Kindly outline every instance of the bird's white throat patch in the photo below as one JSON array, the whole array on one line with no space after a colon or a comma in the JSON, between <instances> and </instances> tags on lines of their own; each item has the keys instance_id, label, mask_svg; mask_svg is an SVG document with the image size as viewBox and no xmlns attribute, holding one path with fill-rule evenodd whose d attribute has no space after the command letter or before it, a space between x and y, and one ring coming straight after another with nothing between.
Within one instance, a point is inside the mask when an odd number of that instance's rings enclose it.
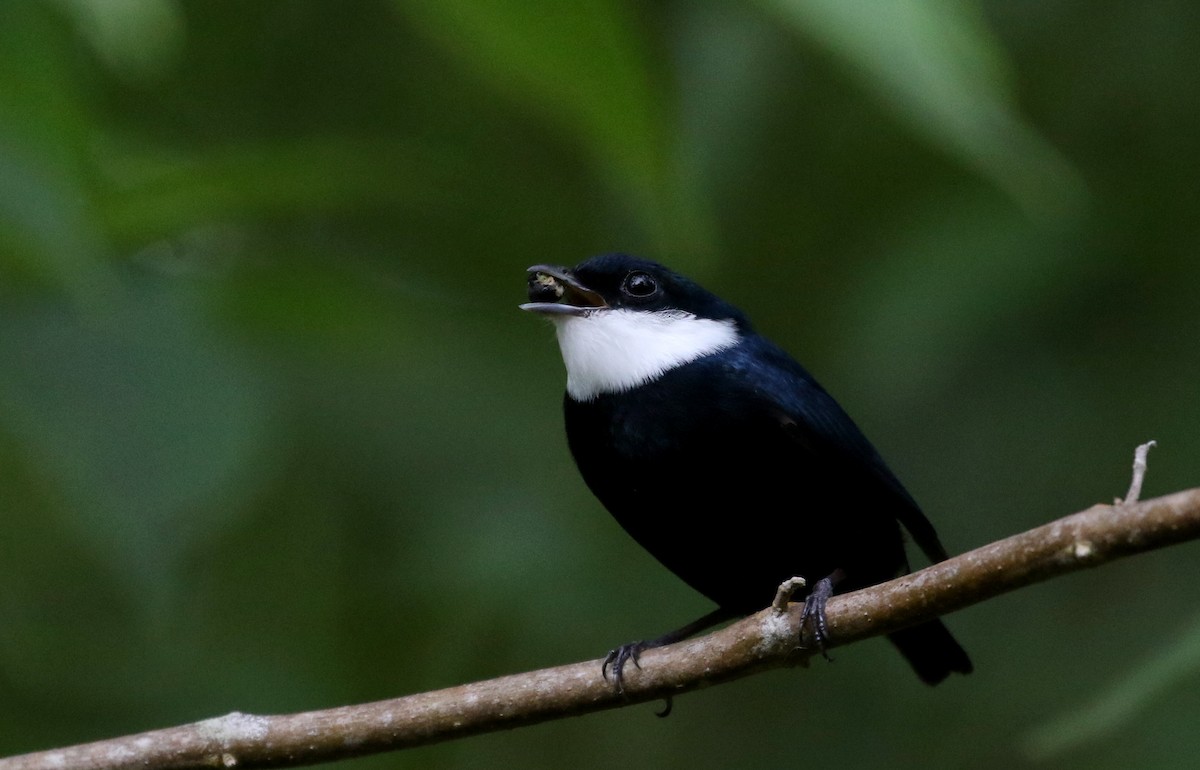
<instances>
[{"instance_id":1,"label":"bird's white throat patch","mask_svg":"<svg viewBox=\"0 0 1200 770\"><path fill-rule=\"evenodd\" d=\"M622 392L654 380L671 369L737 344L739 337L734 321L705 319L680 311L662 311L652 312L605 308L580 316L552 315L567 373L567 392L576 401L589 401L602 394Z\"/></svg>"}]
</instances>

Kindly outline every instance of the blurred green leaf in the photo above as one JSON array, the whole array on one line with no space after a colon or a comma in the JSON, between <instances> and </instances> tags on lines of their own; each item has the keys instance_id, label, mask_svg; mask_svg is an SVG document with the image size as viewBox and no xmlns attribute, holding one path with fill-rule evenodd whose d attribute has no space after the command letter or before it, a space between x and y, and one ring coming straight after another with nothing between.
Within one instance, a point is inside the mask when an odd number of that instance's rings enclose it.
<instances>
[{"instance_id":1,"label":"blurred green leaf","mask_svg":"<svg viewBox=\"0 0 1200 770\"><path fill-rule=\"evenodd\" d=\"M1014 326L1023 314L1045 305L1055 293L1067 291L1071 281L1096 257L1062 246L1062 236L1033 226L1015 210L985 196L960 196L951 207L945 199L899 209L868 270L862 272L853 297L842 307L841 342L872 363L872 367L890 372L887 380L873 380L880 397L898 405L919 394L923 389L943 387L969 351L1000 329Z\"/></svg>"},{"instance_id":2,"label":"blurred green leaf","mask_svg":"<svg viewBox=\"0 0 1200 770\"><path fill-rule=\"evenodd\" d=\"M106 246L89 204L92 196L86 171L88 113L77 77L69 32L45 6L23 0L0 3L0 287L19 278L63 288L79 299L94 299L111 288L112 280L106 265Z\"/></svg>"},{"instance_id":3,"label":"blurred green leaf","mask_svg":"<svg viewBox=\"0 0 1200 770\"><path fill-rule=\"evenodd\" d=\"M177 0L105 0L98 2L87 0L60 0L63 7L74 16L79 31L92 45L100 58L116 73L132 80L150 79L161 75L178 61L184 41L184 22L182 10Z\"/></svg>"},{"instance_id":4,"label":"blurred green leaf","mask_svg":"<svg viewBox=\"0 0 1200 770\"><path fill-rule=\"evenodd\" d=\"M0 279L7 275L11 281L21 277L63 288L80 300L94 301L112 288L114 279L106 263L106 251L92 211L83 203L86 194L75 177L50 167L42 161L3 141L4 137L0 135L0 241Z\"/></svg>"},{"instance_id":5,"label":"blurred green leaf","mask_svg":"<svg viewBox=\"0 0 1200 770\"><path fill-rule=\"evenodd\" d=\"M529 105L587 152L598 174L610 182L614 192L662 253L710 249L703 220L698 217L698 191L684 189L677 176L670 107L673 98L637 24L633 6L623 0L585 0L581 2L548 4L531 0L398 0L395 8L498 88Z\"/></svg>"},{"instance_id":6,"label":"blurred green leaf","mask_svg":"<svg viewBox=\"0 0 1200 770\"><path fill-rule=\"evenodd\" d=\"M0 128L10 141L20 140L22 144L64 168L74 168L74 162L85 152L90 119L71 30L54 10L53 5L32 0L13 0L0 4Z\"/></svg>"},{"instance_id":7,"label":"blurred green leaf","mask_svg":"<svg viewBox=\"0 0 1200 770\"><path fill-rule=\"evenodd\" d=\"M174 567L195 543L210 536L236 517L240 486L253 474L254 460L265 439L268 412L257 379L200 324L197 309L175 293L144 288L129 291L111 313L81 316L62 306L4 310L0 350L0 420L30 453L28 464L64 495L66 518L76 526L76 536L110 564L119 565L148 601L160 598Z\"/></svg>"},{"instance_id":8,"label":"blurred green leaf","mask_svg":"<svg viewBox=\"0 0 1200 770\"><path fill-rule=\"evenodd\" d=\"M452 152L426 144L325 138L307 141L281 141L197 150L185 156L149 152L143 147L107 146L102 167L115 188L101 206L102 215L115 240L123 243L144 241L148 237L166 237L201 225L250 217L307 216L340 212L404 208L424 210L431 206L453 205L456 189L468 184L470 169Z\"/></svg>"},{"instance_id":9,"label":"blurred green leaf","mask_svg":"<svg viewBox=\"0 0 1200 770\"><path fill-rule=\"evenodd\" d=\"M1125 732L1123 726L1159 702L1169 690L1194 682L1200 673L1200 616L1177 639L1156 651L1152 658L1143 661L1132 670L1116 677L1104 690L1093 697L1089 703L1053 718L1028 733L1023 743L1030 757L1038 761L1052 760L1085 745L1114 740Z\"/></svg>"},{"instance_id":10,"label":"blurred green leaf","mask_svg":"<svg viewBox=\"0 0 1200 770\"><path fill-rule=\"evenodd\" d=\"M862 85L935 146L956 157L997 185L1037 218L1056 219L1075 215L1084 201L1082 182L1061 155L1019 114L1011 86L1011 68L1001 46L983 22L981 6L971 0L882 0L875 2L843 2L839 0L759 0L762 5L784 19L795 31L840 59Z\"/></svg>"},{"instance_id":11,"label":"blurred green leaf","mask_svg":"<svg viewBox=\"0 0 1200 770\"><path fill-rule=\"evenodd\" d=\"M684 187L700 189L733 189L733 195L742 195L746 169L752 166L758 149L776 111L778 69L790 38L779 34L752 7L734 3L704 2L692 5L672 19L671 36L679 95L678 134Z\"/></svg>"},{"instance_id":12,"label":"blurred green leaf","mask_svg":"<svg viewBox=\"0 0 1200 770\"><path fill-rule=\"evenodd\" d=\"M222 298L225 312L241 331L260 339L269 337L273 345L342 361L367 359L371 363L393 363L436 338L446 325L431 308L443 312L448 303L427 300L409 285L386 280L355 265L311 265L299 260L284 276L275 271L246 269L228 283ZM416 303L413 296L426 300Z\"/></svg>"}]
</instances>

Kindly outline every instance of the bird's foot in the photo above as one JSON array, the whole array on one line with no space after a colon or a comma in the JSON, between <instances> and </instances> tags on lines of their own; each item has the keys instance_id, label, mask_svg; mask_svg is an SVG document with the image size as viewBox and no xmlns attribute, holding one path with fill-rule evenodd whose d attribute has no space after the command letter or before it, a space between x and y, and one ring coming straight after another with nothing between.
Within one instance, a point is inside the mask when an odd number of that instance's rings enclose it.
<instances>
[{"instance_id":1,"label":"bird's foot","mask_svg":"<svg viewBox=\"0 0 1200 770\"><path fill-rule=\"evenodd\" d=\"M814 585L805 599L800 621L800 634L804 635L806 627L822 656L827 660L832 660L825 649L828 638L828 626L826 614L826 604L833 594L836 584L844 578L844 572L839 569L830 575L823 578Z\"/></svg>"},{"instance_id":2,"label":"bird's foot","mask_svg":"<svg viewBox=\"0 0 1200 770\"><path fill-rule=\"evenodd\" d=\"M619 694L625 696L624 681L624 669L626 664L632 661L636 668L641 668L639 660L641 652L661 645L655 640L649 641L639 641L626 644L609 651L602 665L602 675L606 680L610 677L608 673L611 667L613 681ZM670 695L664 698L664 708L655 715L661 718L669 716L673 708L673 699Z\"/></svg>"},{"instance_id":3,"label":"bird's foot","mask_svg":"<svg viewBox=\"0 0 1200 770\"><path fill-rule=\"evenodd\" d=\"M736 616L736 612L723 608L718 608L704 616L678 629L654 639L627 643L609 651L602 664L602 677L608 681L610 669L615 687L619 694L625 696L624 675L626 665L631 661L640 670L640 654L646 650L670 645L690 637L715 625ZM672 703L671 696L666 696L664 709L656 715L664 717L671 713Z\"/></svg>"},{"instance_id":4,"label":"bird's foot","mask_svg":"<svg viewBox=\"0 0 1200 770\"><path fill-rule=\"evenodd\" d=\"M648 641L637 641L622 645L609 651L602 665L602 677L608 681L611 668L612 678L618 693L625 695L624 682L624 672L626 664L631 661L640 670L640 655L643 650L658 646Z\"/></svg>"}]
</instances>

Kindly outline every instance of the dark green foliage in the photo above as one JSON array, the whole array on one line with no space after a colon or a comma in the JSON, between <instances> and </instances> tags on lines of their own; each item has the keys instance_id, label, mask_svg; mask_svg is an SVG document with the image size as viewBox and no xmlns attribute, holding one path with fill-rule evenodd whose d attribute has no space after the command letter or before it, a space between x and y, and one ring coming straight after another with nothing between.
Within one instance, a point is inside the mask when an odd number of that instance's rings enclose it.
<instances>
[{"instance_id":1,"label":"dark green foliage","mask_svg":"<svg viewBox=\"0 0 1200 770\"><path fill-rule=\"evenodd\" d=\"M925 508L951 551L961 551L1124 493L1135 444L1154 438L1146 496L1200 484L1200 251L1196 170L1200 157L1200 17L1188 2L1123 3L844 3L831 0L654 3L445 0L257 3L168 0L0 2L0 754L19 753L240 711L281 712L371 700L600 655L616 643L669 630L709 607L626 538L584 488L567 455L559 408L563 376L551 329L518 312L528 264L573 263L599 250L640 252L691 274L741 308L835 392ZM1092 768L1175 767L1198 751L1196 546L1182 546L1002 597L948 619L978 669L933 691L920 685L881 640L845 649L809 671L771 674L681 698L666 722L646 706L358 762L359 767L1012 767L1036 762Z\"/></svg>"}]
</instances>

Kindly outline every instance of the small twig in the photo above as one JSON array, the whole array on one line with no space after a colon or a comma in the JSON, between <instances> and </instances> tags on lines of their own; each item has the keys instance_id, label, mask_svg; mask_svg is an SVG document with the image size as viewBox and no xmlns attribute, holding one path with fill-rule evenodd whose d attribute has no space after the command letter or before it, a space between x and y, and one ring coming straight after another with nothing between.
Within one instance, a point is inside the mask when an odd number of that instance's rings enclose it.
<instances>
[{"instance_id":1,"label":"small twig","mask_svg":"<svg viewBox=\"0 0 1200 770\"><path fill-rule=\"evenodd\" d=\"M1145 475L1147 471L1147 458L1149 450L1156 445L1156 441L1152 440L1136 447L1131 483L1128 491L1123 501L1118 497L1115 504L1133 504L1139 500Z\"/></svg>"},{"instance_id":2,"label":"small twig","mask_svg":"<svg viewBox=\"0 0 1200 770\"><path fill-rule=\"evenodd\" d=\"M784 581L779 587L771 606L774 611L778 613L782 613L787 611L788 605L795 593L806 586L806 580L802 577L796 576Z\"/></svg>"}]
</instances>

